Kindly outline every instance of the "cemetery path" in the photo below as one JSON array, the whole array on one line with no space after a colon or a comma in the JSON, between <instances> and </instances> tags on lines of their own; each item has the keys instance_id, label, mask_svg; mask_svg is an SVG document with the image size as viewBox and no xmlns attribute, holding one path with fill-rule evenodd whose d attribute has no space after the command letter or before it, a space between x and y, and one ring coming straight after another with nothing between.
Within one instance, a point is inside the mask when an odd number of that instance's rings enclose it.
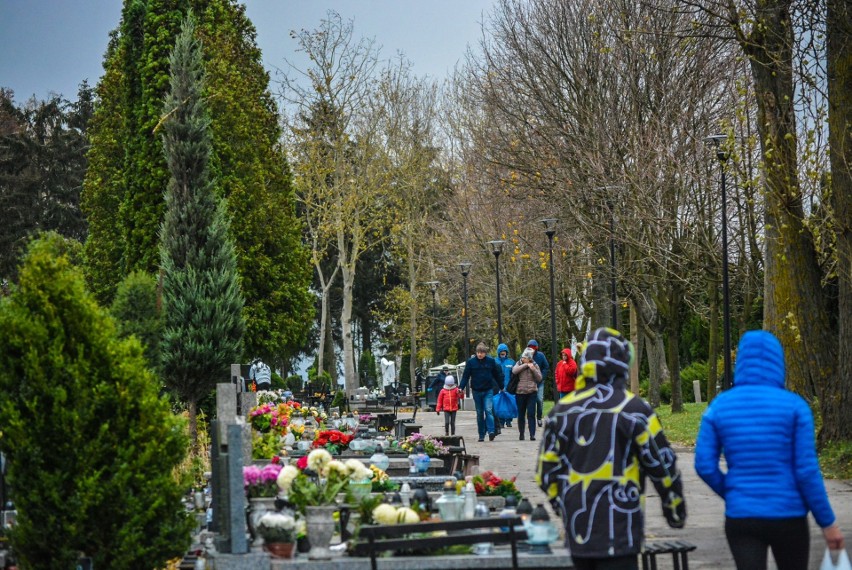
<instances>
[{"instance_id":1,"label":"cemetery path","mask_svg":"<svg viewBox=\"0 0 852 570\"><path fill-rule=\"evenodd\" d=\"M651 486L647 501L646 535L649 541L684 540L694 543L699 548L689 556L690 569L734 568L724 535L724 503L699 478L694 469L694 454L691 448L676 448L679 466L683 475L688 514L687 527L681 530L669 529L661 513L659 498ZM516 484L521 492L534 504L546 502L544 495L533 481L540 441L519 441L515 422L493 441L478 442L474 411L458 411L456 423L456 435L463 435L468 453L480 456L479 471L492 470L502 477L517 476ZM832 505L846 540L847 550L852 550L852 481L828 480L826 484ZM417 416L423 432L430 435L442 435L444 431L443 415L421 410ZM821 531L810 518L811 541L810 568L819 568L825 547ZM661 568L671 567L670 558L660 560ZM770 556L769 570L775 570L774 562Z\"/></svg>"}]
</instances>

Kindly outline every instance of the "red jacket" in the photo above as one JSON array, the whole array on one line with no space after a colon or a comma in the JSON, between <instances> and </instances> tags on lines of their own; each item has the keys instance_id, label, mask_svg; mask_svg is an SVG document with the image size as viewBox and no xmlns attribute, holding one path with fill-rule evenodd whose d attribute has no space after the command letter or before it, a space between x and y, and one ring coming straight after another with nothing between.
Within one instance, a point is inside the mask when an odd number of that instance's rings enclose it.
<instances>
[{"instance_id":1,"label":"red jacket","mask_svg":"<svg viewBox=\"0 0 852 570\"><path fill-rule=\"evenodd\" d=\"M463 393L456 386L451 389L444 388L439 392L436 409L436 412L447 411L457 411L459 408L459 403L462 398L463 400Z\"/></svg>"},{"instance_id":2,"label":"red jacket","mask_svg":"<svg viewBox=\"0 0 852 570\"><path fill-rule=\"evenodd\" d=\"M575 384L578 373L578 368L576 363L572 356L570 348L564 348L561 353L568 356L567 360L561 360L557 363L555 371L555 377L556 387L558 392L570 392L575 390Z\"/></svg>"}]
</instances>

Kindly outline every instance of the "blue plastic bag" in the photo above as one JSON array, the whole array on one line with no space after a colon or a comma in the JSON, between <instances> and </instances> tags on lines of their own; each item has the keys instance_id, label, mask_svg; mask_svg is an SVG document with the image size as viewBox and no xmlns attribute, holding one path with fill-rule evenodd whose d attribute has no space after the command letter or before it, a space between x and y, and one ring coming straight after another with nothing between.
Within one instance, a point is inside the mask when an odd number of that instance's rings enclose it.
<instances>
[{"instance_id":1,"label":"blue plastic bag","mask_svg":"<svg viewBox=\"0 0 852 570\"><path fill-rule=\"evenodd\" d=\"M504 391L501 391L493 396L493 408L495 416L500 419L510 419L517 418L518 414L518 410L515 396L509 394Z\"/></svg>"}]
</instances>

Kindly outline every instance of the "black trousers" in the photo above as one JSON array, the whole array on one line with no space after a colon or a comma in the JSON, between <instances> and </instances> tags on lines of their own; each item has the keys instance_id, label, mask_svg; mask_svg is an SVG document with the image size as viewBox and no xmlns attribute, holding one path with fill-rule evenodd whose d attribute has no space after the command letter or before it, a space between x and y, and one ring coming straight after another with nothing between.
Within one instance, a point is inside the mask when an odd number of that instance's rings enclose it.
<instances>
[{"instance_id":1,"label":"black trousers","mask_svg":"<svg viewBox=\"0 0 852 570\"><path fill-rule=\"evenodd\" d=\"M808 570L810 535L808 527L807 517L781 519L747 518L740 519L726 518L725 531L728 543L738 570L763 570L767 568L768 549L771 548L778 570Z\"/></svg>"},{"instance_id":2,"label":"black trousers","mask_svg":"<svg viewBox=\"0 0 852 570\"><path fill-rule=\"evenodd\" d=\"M572 557L575 570L638 570L638 555L629 555L620 557L608 558L582 558Z\"/></svg>"},{"instance_id":3,"label":"black trousers","mask_svg":"<svg viewBox=\"0 0 852 570\"><path fill-rule=\"evenodd\" d=\"M455 435L455 423L457 412L455 411L444 411L445 429L445 435Z\"/></svg>"}]
</instances>

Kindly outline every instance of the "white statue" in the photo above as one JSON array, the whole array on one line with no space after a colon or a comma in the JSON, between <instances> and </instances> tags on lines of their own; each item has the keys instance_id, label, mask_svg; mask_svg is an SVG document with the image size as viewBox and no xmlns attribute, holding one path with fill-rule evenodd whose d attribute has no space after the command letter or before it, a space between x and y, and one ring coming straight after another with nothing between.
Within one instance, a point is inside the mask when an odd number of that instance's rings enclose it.
<instances>
[{"instance_id":1,"label":"white statue","mask_svg":"<svg viewBox=\"0 0 852 570\"><path fill-rule=\"evenodd\" d=\"M396 367L395 362L384 357L382 357L380 363L382 378L382 382L383 388L394 384L396 377Z\"/></svg>"}]
</instances>

